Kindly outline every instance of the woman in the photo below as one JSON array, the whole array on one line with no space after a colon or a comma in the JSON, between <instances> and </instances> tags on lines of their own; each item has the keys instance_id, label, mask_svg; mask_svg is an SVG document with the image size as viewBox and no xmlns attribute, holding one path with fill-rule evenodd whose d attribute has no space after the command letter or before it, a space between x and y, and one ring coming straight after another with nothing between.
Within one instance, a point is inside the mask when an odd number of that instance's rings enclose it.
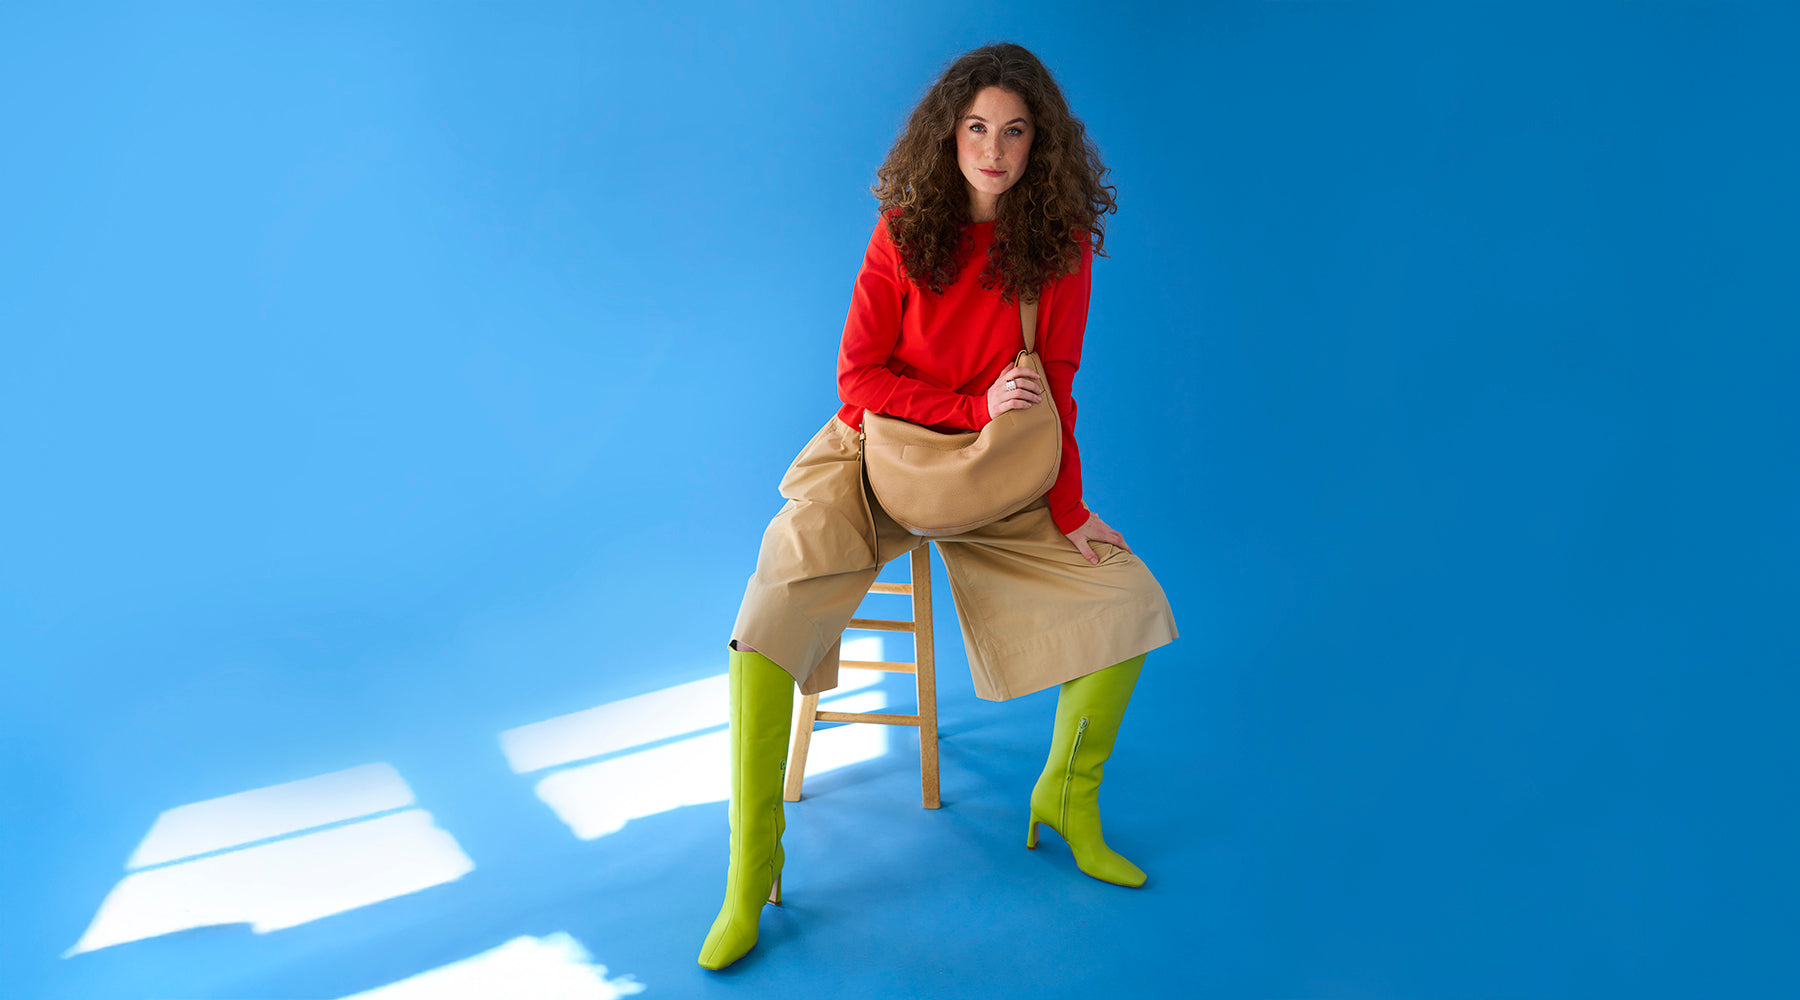
<instances>
[{"instance_id":1,"label":"woman","mask_svg":"<svg viewBox=\"0 0 1800 1000\"><path fill-rule=\"evenodd\" d=\"M944 431L977 430L1005 411L1042 404L1044 389L1031 369L1012 365L1022 344L1021 302L1037 302L1036 343L1064 433L1060 472L1046 495L1022 511L965 534L939 538L979 697L1002 700L1061 685L1050 756L1030 798L1027 847L1035 847L1039 822L1062 834L1083 873L1118 885L1141 886L1145 874L1103 843L1096 789L1146 652L1176 638L1172 615L1159 584L1115 531L1083 505L1071 381L1080 361L1093 257L1103 246L1102 216L1116 209L1098 157L1049 72L1021 46L996 43L957 58L920 102L877 175L881 211L854 289L836 370L843 407L802 450L780 483L787 504L769 525L730 642L731 851L726 900L702 948L700 965L722 969L755 945L760 907L780 885L783 779L795 685L810 694L837 686L838 638L885 562L924 542L896 524L864 488L860 425L867 409Z\"/></svg>"}]
</instances>

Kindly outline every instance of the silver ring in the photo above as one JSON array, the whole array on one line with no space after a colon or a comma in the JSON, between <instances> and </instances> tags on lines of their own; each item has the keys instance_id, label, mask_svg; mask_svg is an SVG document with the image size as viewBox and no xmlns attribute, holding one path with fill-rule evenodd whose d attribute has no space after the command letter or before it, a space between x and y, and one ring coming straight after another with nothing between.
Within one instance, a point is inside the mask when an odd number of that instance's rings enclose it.
<instances>
[{"instance_id":1,"label":"silver ring","mask_svg":"<svg viewBox=\"0 0 1800 1000\"><path fill-rule=\"evenodd\" d=\"M1009 379L1006 383L1006 387L1009 389L1016 388L1016 380Z\"/></svg>"}]
</instances>

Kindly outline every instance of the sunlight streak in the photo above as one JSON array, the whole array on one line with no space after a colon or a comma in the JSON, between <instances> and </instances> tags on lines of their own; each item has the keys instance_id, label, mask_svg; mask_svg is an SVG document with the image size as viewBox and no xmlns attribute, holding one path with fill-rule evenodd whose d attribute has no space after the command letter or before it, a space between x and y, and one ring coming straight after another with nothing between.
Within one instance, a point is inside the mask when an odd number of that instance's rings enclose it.
<instances>
[{"instance_id":1,"label":"sunlight streak","mask_svg":"<svg viewBox=\"0 0 1800 1000\"><path fill-rule=\"evenodd\" d=\"M377 763L181 806L162 813L127 864L128 869L142 868L333 823L405 807L414 803L413 793L391 764Z\"/></svg>"},{"instance_id":2,"label":"sunlight streak","mask_svg":"<svg viewBox=\"0 0 1800 1000\"><path fill-rule=\"evenodd\" d=\"M501 749L515 773L527 773L553 766L593 758L729 723L728 675L716 675L504 731L500 736ZM844 640L841 656L847 660L881 660L882 636ZM846 693L878 683L880 672L846 669L841 672L840 685L831 694Z\"/></svg>"},{"instance_id":3,"label":"sunlight streak","mask_svg":"<svg viewBox=\"0 0 1800 1000\"><path fill-rule=\"evenodd\" d=\"M539 780L534 791L579 839L589 840L618 831L630 821L686 806L728 801L730 794L729 677L721 674L505 731L500 736L501 749L516 773L556 768ZM887 726L832 726L815 732L805 770L809 776L882 756L888 749ZM887 706L887 693L875 688L884 675L881 671L841 668L839 686L824 695L820 708L848 712L875 712ZM843 641L842 659L880 661L884 655L881 635Z\"/></svg>"},{"instance_id":4,"label":"sunlight streak","mask_svg":"<svg viewBox=\"0 0 1800 1000\"><path fill-rule=\"evenodd\" d=\"M86 931L63 957L203 926L246 924L257 934L287 928L459 879L475 866L426 810L410 807L360 820L355 818L412 804L415 796L391 765L376 764L179 807L163 813L132 857L133 870L108 893Z\"/></svg>"},{"instance_id":5,"label":"sunlight streak","mask_svg":"<svg viewBox=\"0 0 1800 1000\"><path fill-rule=\"evenodd\" d=\"M538 783L536 793L579 838L588 840L618 831L629 821L684 806L728 801L730 794L729 731L723 730L629 754L553 772ZM810 776L881 756L887 751L887 727L863 725L821 729L813 737L805 772ZM820 703L823 709L852 712L878 712L886 703L885 693L871 690Z\"/></svg>"},{"instance_id":6,"label":"sunlight streak","mask_svg":"<svg viewBox=\"0 0 1800 1000\"><path fill-rule=\"evenodd\" d=\"M610 1000L643 992L646 987L629 975L608 979L607 966L593 963L591 954L569 934L558 932L543 938L519 937L491 950L376 989L348 996L341 1000L496 1000Z\"/></svg>"}]
</instances>

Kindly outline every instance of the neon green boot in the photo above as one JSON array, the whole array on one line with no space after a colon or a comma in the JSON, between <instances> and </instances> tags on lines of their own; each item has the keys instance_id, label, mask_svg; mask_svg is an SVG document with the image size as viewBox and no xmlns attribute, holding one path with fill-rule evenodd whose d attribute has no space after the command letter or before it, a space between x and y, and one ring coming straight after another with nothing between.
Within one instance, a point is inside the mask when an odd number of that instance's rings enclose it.
<instances>
[{"instance_id":1,"label":"neon green boot","mask_svg":"<svg viewBox=\"0 0 1800 1000\"><path fill-rule=\"evenodd\" d=\"M717 970L731 964L751 949L757 941L760 911L765 901L779 904L780 877L784 856L779 839L785 827L782 795L795 683L784 669L759 653L733 650L729 653L730 730L732 790L728 813L731 834L726 896L697 960L702 967Z\"/></svg>"},{"instance_id":2,"label":"neon green boot","mask_svg":"<svg viewBox=\"0 0 1800 1000\"><path fill-rule=\"evenodd\" d=\"M1142 655L1061 684L1049 760L1031 795L1027 847L1034 850L1040 821L1058 832L1070 846L1078 869L1096 879L1129 887L1140 887L1147 880L1144 872L1104 844L1096 799L1104 762L1110 757L1122 718L1146 657Z\"/></svg>"}]
</instances>

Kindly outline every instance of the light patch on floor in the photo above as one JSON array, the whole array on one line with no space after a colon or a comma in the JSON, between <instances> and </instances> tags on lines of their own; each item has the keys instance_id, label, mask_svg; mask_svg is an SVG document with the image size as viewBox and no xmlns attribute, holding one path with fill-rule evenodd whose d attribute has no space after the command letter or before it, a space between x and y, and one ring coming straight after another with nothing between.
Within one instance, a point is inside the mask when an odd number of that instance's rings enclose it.
<instances>
[{"instance_id":1,"label":"light patch on floor","mask_svg":"<svg viewBox=\"0 0 1800 1000\"><path fill-rule=\"evenodd\" d=\"M556 768L536 783L536 794L577 837L588 840L618 831L630 821L685 806L727 801L730 795L728 675L719 675L629 698L502 732L500 746L515 773ZM809 750L805 773L810 776L878 757L888 752L888 726L848 725L817 730ZM820 709L849 712L876 712L888 706L886 693L876 688L883 672L842 667L839 686L821 699ZM844 660L882 661L882 636L845 640L840 654Z\"/></svg>"},{"instance_id":2,"label":"light patch on floor","mask_svg":"<svg viewBox=\"0 0 1800 1000\"><path fill-rule=\"evenodd\" d=\"M559 765L587 760L691 733L729 724L728 675L721 674L506 730L499 735L501 749L514 773L527 773ZM841 659L878 662L884 649L880 635L843 641ZM844 668L833 696L876 685L882 673Z\"/></svg>"},{"instance_id":3,"label":"light patch on floor","mask_svg":"<svg viewBox=\"0 0 1800 1000\"><path fill-rule=\"evenodd\" d=\"M126 869L143 868L338 822L413 805L413 793L391 764L377 763L181 806L162 813L129 861Z\"/></svg>"},{"instance_id":4,"label":"light patch on floor","mask_svg":"<svg viewBox=\"0 0 1800 1000\"><path fill-rule=\"evenodd\" d=\"M594 1000L610 1000L643 992L646 987L629 975L609 979L606 966L593 963L591 955L570 935L558 932L543 938L520 937L489 951L385 986L342 998L346 1000Z\"/></svg>"},{"instance_id":5,"label":"light patch on floor","mask_svg":"<svg viewBox=\"0 0 1800 1000\"><path fill-rule=\"evenodd\" d=\"M629 821L684 806L727 801L730 795L729 730L721 730L645 750L556 771L537 782L536 793L577 836L587 841L619 830ZM818 731L812 740L805 769L808 777L879 756L887 751L887 727L881 725L842 726ZM868 691L821 703L822 708L850 712L874 712L886 706L884 692Z\"/></svg>"},{"instance_id":6,"label":"light patch on floor","mask_svg":"<svg viewBox=\"0 0 1800 1000\"><path fill-rule=\"evenodd\" d=\"M86 931L64 957L202 926L248 924L257 934L286 928L456 880L475 868L473 862L423 808L405 808L415 800L411 790L389 764L376 764L178 807L161 815L126 865L131 872L108 893Z\"/></svg>"}]
</instances>

